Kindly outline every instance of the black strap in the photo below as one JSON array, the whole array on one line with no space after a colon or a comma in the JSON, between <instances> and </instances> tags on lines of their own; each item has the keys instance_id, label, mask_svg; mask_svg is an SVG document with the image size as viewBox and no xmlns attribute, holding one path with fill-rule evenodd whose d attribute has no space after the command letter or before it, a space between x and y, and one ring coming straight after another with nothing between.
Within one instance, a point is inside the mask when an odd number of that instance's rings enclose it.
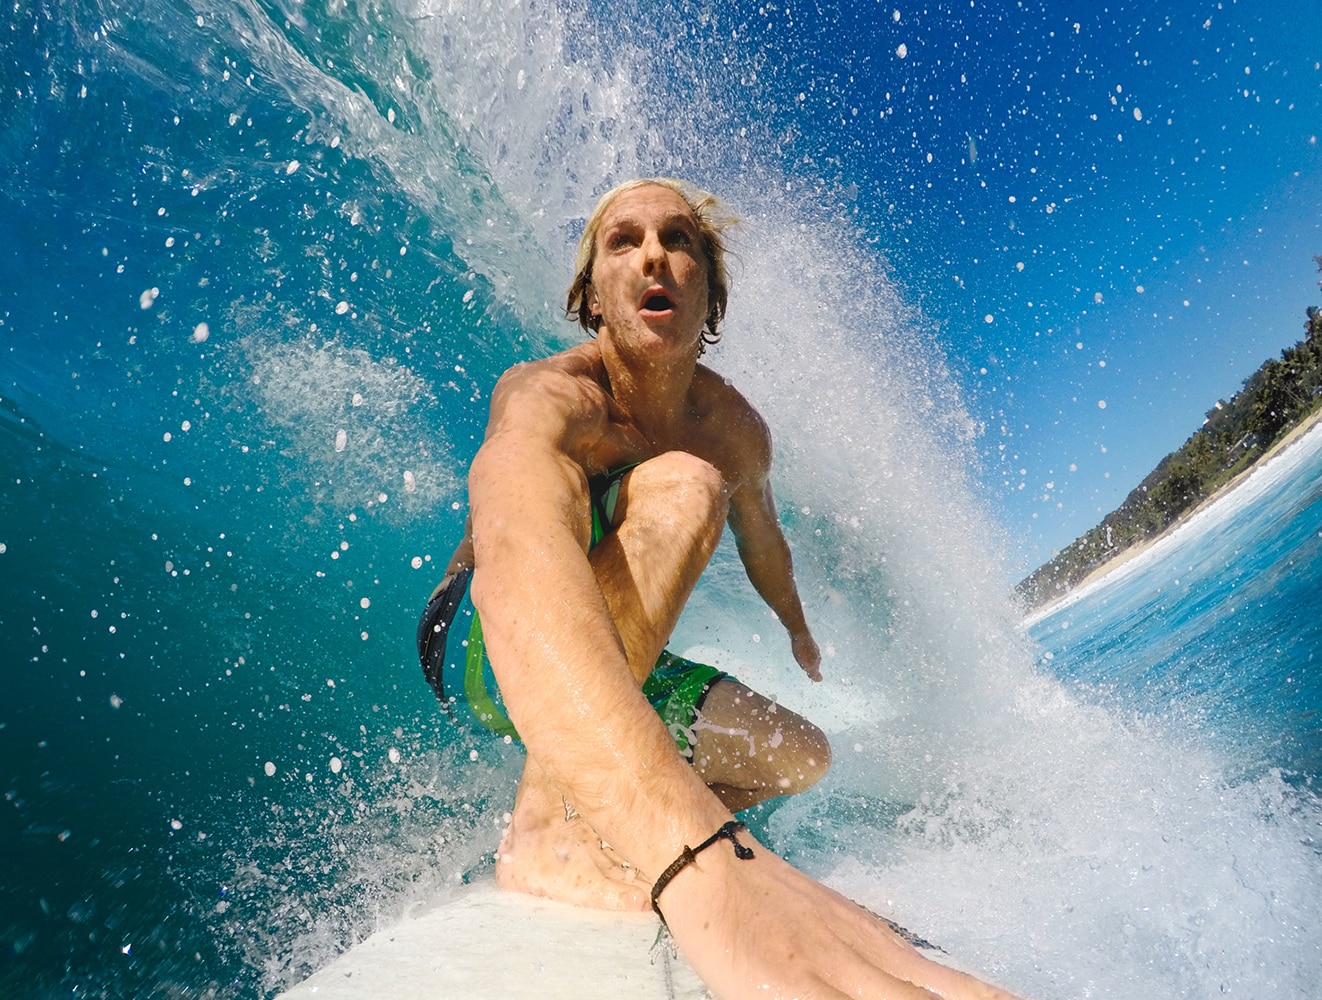
<instances>
[{"instance_id":1,"label":"black strap","mask_svg":"<svg viewBox=\"0 0 1322 1000\"><path fill-rule=\"evenodd\" d=\"M456 572L446 585L429 601L420 620L417 632L417 647L424 676L440 701L443 709L448 709L449 705L444 689L443 673L446 659L446 646L447 636L459 605L465 596L472 573L472 567L467 567Z\"/></svg>"},{"instance_id":2,"label":"black strap","mask_svg":"<svg viewBox=\"0 0 1322 1000\"><path fill-rule=\"evenodd\" d=\"M747 829L742 822L731 820L723 825L710 837L693 849L686 845L681 853L667 868L656 881L651 891L651 902L653 910L665 925L665 918L659 907L659 896L674 877L686 867L696 861L696 855L722 839L727 839L732 843L736 857L741 860L749 860L755 857L753 849L739 843L735 835L737 831Z\"/></svg>"}]
</instances>

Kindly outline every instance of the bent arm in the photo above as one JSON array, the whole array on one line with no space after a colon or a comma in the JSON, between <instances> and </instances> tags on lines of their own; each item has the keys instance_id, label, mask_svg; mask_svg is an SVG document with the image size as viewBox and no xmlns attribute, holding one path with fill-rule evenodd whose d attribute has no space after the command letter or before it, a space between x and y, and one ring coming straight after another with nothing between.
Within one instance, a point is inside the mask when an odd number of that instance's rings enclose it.
<instances>
[{"instance_id":1,"label":"bent arm","mask_svg":"<svg viewBox=\"0 0 1322 1000\"><path fill-rule=\"evenodd\" d=\"M777 616L788 632L796 660L813 681L820 681L820 653L806 622L794 577L790 550L778 520L769 481L764 475L758 482L745 485L732 496L729 522L736 539L737 549L749 579L757 592Z\"/></svg>"}]
</instances>

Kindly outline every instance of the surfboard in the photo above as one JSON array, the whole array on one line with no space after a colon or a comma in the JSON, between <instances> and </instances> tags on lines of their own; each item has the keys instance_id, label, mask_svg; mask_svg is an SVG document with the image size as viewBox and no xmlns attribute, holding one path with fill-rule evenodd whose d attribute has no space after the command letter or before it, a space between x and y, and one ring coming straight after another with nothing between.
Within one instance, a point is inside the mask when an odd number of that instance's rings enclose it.
<instances>
[{"instance_id":1,"label":"surfboard","mask_svg":"<svg viewBox=\"0 0 1322 1000\"><path fill-rule=\"evenodd\" d=\"M713 1000L696 973L668 941L658 943L659 924L654 914L597 911L498 889L492 880L459 887L454 895L369 936L275 1000L609 1000ZM936 946L886 919L879 917L934 961L967 972L978 974Z\"/></svg>"},{"instance_id":2,"label":"surfboard","mask_svg":"<svg viewBox=\"0 0 1322 1000\"><path fill-rule=\"evenodd\" d=\"M501 891L490 881L464 887L455 896L368 937L277 1000L480 1000L484 998L520 1000L710 1000L710 995L690 966L666 944L656 945L659 923L651 913L619 913L588 910L530 896Z\"/></svg>"}]
</instances>

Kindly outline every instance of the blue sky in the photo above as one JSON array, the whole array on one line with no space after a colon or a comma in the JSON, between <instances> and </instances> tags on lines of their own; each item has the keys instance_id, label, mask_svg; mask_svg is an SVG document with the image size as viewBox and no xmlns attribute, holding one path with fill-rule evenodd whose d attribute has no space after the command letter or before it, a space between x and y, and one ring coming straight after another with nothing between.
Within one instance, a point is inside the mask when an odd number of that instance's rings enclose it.
<instances>
[{"instance_id":1,"label":"blue sky","mask_svg":"<svg viewBox=\"0 0 1322 1000\"><path fill-rule=\"evenodd\" d=\"M1012 561L1025 572L1093 525L1200 424L1212 403L1233 394L1261 362L1302 337L1305 307L1322 303L1313 256L1322 252L1322 4L1311 2L1042 3L819 3L750 5L717 29L738 31L744 53L759 52L766 117L792 122L801 133L792 150L797 164L838 183L913 301L922 305L969 396L974 417L984 423L982 482L1009 535Z\"/></svg>"}]
</instances>

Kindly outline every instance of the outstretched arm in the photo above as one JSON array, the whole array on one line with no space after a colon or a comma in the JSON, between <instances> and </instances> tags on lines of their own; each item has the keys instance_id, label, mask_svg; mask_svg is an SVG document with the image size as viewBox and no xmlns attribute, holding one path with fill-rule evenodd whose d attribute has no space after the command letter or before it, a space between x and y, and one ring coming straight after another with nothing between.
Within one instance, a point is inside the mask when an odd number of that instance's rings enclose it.
<instances>
[{"instance_id":1,"label":"outstretched arm","mask_svg":"<svg viewBox=\"0 0 1322 1000\"><path fill-rule=\"evenodd\" d=\"M698 843L731 817L678 752L663 723L645 700L630 668L623 643L586 554L589 530L587 486L582 466L567 456L575 441L597 427L578 428L573 386L540 375L528 385L508 375L494 395L488 434L470 469L469 484L476 566L471 592L482 619L488 651L509 712L533 760L598 833L645 875L656 878L687 843Z\"/></svg>"}]
</instances>

